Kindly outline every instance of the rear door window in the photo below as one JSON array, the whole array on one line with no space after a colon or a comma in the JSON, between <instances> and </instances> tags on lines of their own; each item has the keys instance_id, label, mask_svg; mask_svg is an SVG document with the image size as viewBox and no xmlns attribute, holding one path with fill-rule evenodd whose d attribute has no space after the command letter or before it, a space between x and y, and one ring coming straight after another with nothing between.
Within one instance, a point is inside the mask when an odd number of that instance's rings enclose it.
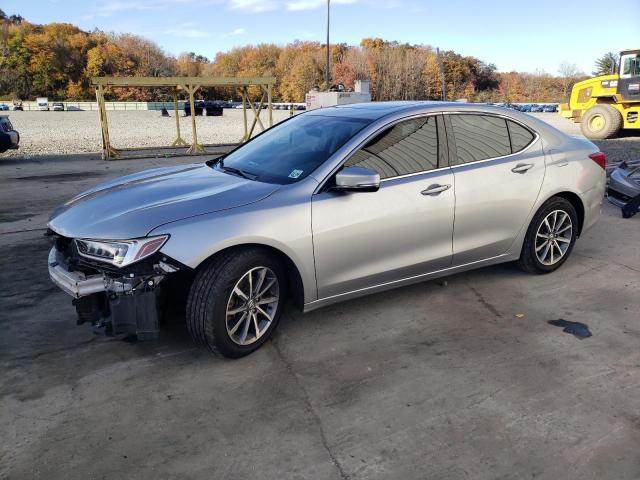
<instances>
[{"instance_id":1,"label":"rear door window","mask_svg":"<svg viewBox=\"0 0 640 480\"><path fill-rule=\"evenodd\" d=\"M504 118L485 115L471 114L451 114L450 118L457 155L457 163L468 163L511 154L511 146L507 124Z\"/></svg>"}]
</instances>

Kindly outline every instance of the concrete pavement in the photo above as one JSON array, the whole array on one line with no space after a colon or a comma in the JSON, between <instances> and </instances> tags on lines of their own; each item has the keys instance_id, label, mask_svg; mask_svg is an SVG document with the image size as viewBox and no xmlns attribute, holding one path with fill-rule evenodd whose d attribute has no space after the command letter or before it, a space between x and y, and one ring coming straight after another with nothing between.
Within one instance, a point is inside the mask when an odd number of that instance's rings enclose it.
<instances>
[{"instance_id":1,"label":"concrete pavement","mask_svg":"<svg viewBox=\"0 0 640 480\"><path fill-rule=\"evenodd\" d=\"M191 346L182 317L173 318L156 343L134 343L94 336L86 326L77 327L70 298L49 282L46 265L48 242L41 234L49 211L72 195L100 181L155 165L193 162L190 158L106 162L80 156L0 161L0 246L3 255L0 276L0 478L56 478L375 479L634 479L640 478L640 216L624 221L617 210L606 204L600 222L578 242L570 260L554 275L528 276L509 263L451 277L446 282L428 282L340 304L304 315L289 307L272 341L250 357L234 361L217 359ZM587 323L594 336L582 341L546 323L559 318Z\"/></svg>"}]
</instances>

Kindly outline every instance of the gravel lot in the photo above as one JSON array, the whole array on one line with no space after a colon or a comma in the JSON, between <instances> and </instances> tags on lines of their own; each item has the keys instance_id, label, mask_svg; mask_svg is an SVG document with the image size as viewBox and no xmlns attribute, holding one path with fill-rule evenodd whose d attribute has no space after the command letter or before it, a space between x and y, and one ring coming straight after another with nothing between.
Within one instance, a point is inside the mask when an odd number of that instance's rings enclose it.
<instances>
[{"instance_id":1,"label":"gravel lot","mask_svg":"<svg viewBox=\"0 0 640 480\"><path fill-rule=\"evenodd\" d=\"M21 146L20 150L5 152L0 158L10 156L24 157L61 154L96 153L101 149L100 128L97 111L45 112L27 111L25 112L10 112L10 119L21 135ZM153 147L171 144L175 138L175 118L162 117L158 111L108 111L111 141L115 148ZM196 117L199 142L205 144L237 143L243 134L242 109L225 109L223 117ZM596 142L607 154L610 164L640 158L640 136L625 136L616 139ZM532 113L571 135L581 136L579 125L569 121L554 113ZM191 117L180 117L182 138L187 142L191 142ZM273 110L274 124L289 117L289 111ZM267 112L262 111L261 118L266 126ZM253 114L249 113L249 120Z\"/></svg>"},{"instance_id":2,"label":"gravel lot","mask_svg":"<svg viewBox=\"0 0 640 480\"><path fill-rule=\"evenodd\" d=\"M7 152L2 156L23 156L86 153L100 152L101 148L100 124L97 111L75 111L55 112L20 111L10 112L10 120L21 135L20 150ZM111 143L116 148L151 147L169 145L175 140L175 120L171 111L172 118L162 117L159 111L108 111L108 117ZM214 144L235 143L239 141L244 133L241 109L225 109L222 117L196 117L197 125L198 139L201 144ZM192 139L191 130L191 118L180 116L181 137L189 143ZM289 117L289 111L275 110L273 114L274 124ZM267 126L268 111L263 110L260 117L264 125ZM254 114L248 111L248 118L250 123ZM257 125L255 132L261 131Z\"/></svg>"}]
</instances>

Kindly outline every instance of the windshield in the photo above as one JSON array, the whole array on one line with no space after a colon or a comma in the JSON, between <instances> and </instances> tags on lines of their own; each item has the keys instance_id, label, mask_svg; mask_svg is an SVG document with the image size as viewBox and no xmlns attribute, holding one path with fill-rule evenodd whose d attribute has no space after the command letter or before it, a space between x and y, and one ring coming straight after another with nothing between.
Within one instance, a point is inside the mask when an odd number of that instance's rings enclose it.
<instances>
[{"instance_id":1,"label":"windshield","mask_svg":"<svg viewBox=\"0 0 640 480\"><path fill-rule=\"evenodd\" d=\"M277 125L249 142L230 153L217 163L217 168L233 174L239 174L263 182L283 184L293 183L306 177L324 162L353 136L372 121L368 119L304 114Z\"/></svg>"},{"instance_id":2,"label":"windshield","mask_svg":"<svg viewBox=\"0 0 640 480\"><path fill-rule=\"evenodd\" d=\"M621 68L620 77L631 77L640 75L640 54L630 54L622 56L621 61Z\"/></svg>"}]
</instances>

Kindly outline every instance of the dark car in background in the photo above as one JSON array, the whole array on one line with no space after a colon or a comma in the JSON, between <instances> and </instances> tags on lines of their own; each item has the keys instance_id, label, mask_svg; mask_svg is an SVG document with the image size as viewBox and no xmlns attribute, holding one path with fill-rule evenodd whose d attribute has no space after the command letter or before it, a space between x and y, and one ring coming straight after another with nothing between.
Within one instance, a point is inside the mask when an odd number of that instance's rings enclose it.
<instances>
[{"instance_id":1,"label":"dark car in background","mask_svg":"<svg viewBox=\"0 0 640 480\"><path fill-rule=\"evenodd\" d=\"M14 128L9 120L8 116L0 116L0 153L4 152L10 149L18 149L20 137L18 132Z\"/></svg>"},{"instance_id":2,"label":"dark car in background","mask_svg":"<svg viewBox=\"0 0 640 480\"><path fill-rule=\"evenodd\" d=\"M608 184L607 198L610 203L622 209L623 216L626 218L634 215L640 211L640 160L623 162L615 169L611 173Z\"/></svg>"},{"instance_id":3,"label":"dark car in background","mask_svg":"<svg viewBox=\"0 0 640 480\"><path fill-rule=\"evenodd\" d=\"M194 110L195 110L194 114L197 116L201 116L203 113L205 106L205 102L201 100L196 100L198 101L194 101ZM190 116L191 114L191 107L190 102L185 102L184 107L184 115L186 116Z\"/></svg>"},{"instance_id":4,"label":"dark car in background","mask_svg":"<svg viewBox=\"0 0 640 480\"><path fill-rule=\"evenodd\" d=\"M544 112L550 113L557 112L557 107L555 104L551 104L549 105L545 105L543 109Z\"/></svg>"},{"instance_id":5,"label":"dark car in background","mask_svg":"<svg viewBox=\"0 0 640 480\"><path fill-rule=\"evenodd\" d=\"M544 111L544 107L543 105L533 104L531 107L530 112L542 113Z\"/></svg>"}]
</instances>

